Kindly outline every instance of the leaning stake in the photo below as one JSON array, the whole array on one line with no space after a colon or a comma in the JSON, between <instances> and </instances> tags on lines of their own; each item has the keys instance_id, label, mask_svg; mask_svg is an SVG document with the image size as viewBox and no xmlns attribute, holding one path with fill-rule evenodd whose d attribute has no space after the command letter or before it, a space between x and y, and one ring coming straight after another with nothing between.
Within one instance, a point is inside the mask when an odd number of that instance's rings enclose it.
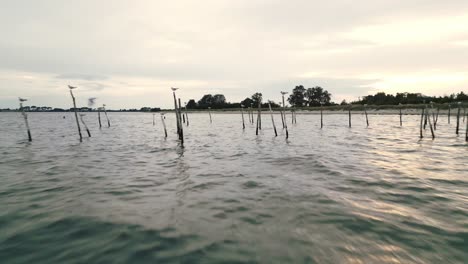
<instances>
[{"instance_id":1,"label":"leaning stake","mask_svg":"<svg viewBox=\"0 0 468 264\"><path fill-rule=\"evenodd\" d=\"M422 140L423 136L423 129L424 115L425 111L423 106L422 111L420 123L420 137Z\"/></svg>"},{"instance_id":2,"label":"leaning stake","mask_svg":"<svg viewBox=\"0 0 468 264\"><path fill-rule=\"evenodd\" d=\"M402 125L402 105L400 102L399 107L399 112L400 124L400 128Z\"/></svg>"},{"instance_id":3,"label":"leaning stake","mask_svg":"<svg viewBox=\"0 0 468 264\"><path fill-rule=\"evenodd\" d=\"M275 135L276 137L277 135L277 131L274 121L273 113L271 108L271 104L270 102L268 103L271 116L272 124L274 129Z\"/></svg>"},{"instance_id":4,"label":"leaning stake","mask_svg":"<svg viewBox=\"0 0 468 264\"><path fill-rule=\"evenodd\" d=\"M369 127L369 124L367 111L366 106L367 108L367 104L364 104L364 109L366 120L367 127Z\"/></svg>"},{"instance_id":5,"label":"leaning stake","mask_svg":"<svg viewBox=\"0 0 468 264\"><path fill-rule=\"evenodd\" d=\"M81 143L82 141L82 137L81 130L78 118L77 110L76 105L75 98L73 94L72 90L78 88L68 85L68 87L70 90L70 92L73 102L75 117L77 125L80 141Z\"/></svg>"},{"instance_id":6,"label":"leaning stake","mask_svg":"<svg viewBox=\"0 0 468 264\"><path fill-rule=\"evenodd\" d=\"M108 127L110 127L110 120L109 120L105 106L107 105L103 104L103 109L106 119L107 119Z\"/></svg>"},{"instance_id":7,"label":"leaning stake","mask_svg":"<svg viewBox=\"0 0 468 264\"><path fill-rule=\"evenodd\" d=\"M32 142L32 138L29 125L28 122L28 120L26 112L24 111L23 104L24 101L27 101L27 99L19 98L20 104L20 109L22 112L23 118L24 118L27 131L28 137L28 141Z\"/></svg>"},{"instance_id":8,"label":"leaning stake","mask_svg":"<svg viewBox=\"0 0 468 264\"><path fill-rule=\"evenodd\" d=\"M86 115L84 114L80 114L80 119L87 132L88 136L91 137L91 134L86 124L83 119L83 117Z\"/></svg>"}]
</instances>

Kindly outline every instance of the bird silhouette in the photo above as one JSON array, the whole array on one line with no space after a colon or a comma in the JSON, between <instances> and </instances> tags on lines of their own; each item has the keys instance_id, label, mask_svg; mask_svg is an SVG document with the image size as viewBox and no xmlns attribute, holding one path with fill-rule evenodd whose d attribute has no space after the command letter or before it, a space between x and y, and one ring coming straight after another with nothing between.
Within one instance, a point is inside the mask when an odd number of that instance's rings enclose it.
<instances>
[{"instance_id":1,"label":"bird silhouette","mask_svg":"<svg viewBox=\"0 0 468 264\"><path fill-rule=\"evenodd\" d=\"M68 84L68 88L71 89L75 89L78 88L70 85L69 85Z\"/></svg>"},{"instance_id":2,"label":"bird silhouette","mask_svg":"<svg viewBox=\"0 0 468 264\"><path fill-rule=\"evenodd\" d=\"M24 102L28 100L20 97L19 96L19 101L22 102Z\"/></svg>"},{"instance_id":3,"label":"bird silhouette","mask_svg":"<svg viewBox=\"0 0 468 264\"><path fill-rule=\"evenodd\" d=\"M172 90L175 91L180 88L171 87Z\"/></svg>"}]
</instances>

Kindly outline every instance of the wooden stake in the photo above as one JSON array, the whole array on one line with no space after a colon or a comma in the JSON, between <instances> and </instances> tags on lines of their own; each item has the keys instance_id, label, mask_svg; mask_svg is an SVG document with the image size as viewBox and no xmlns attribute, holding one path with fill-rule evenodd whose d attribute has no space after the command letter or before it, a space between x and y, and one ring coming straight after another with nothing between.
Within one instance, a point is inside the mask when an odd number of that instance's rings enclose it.
<instances>
[{"instance_id":1,"label":"wooden stake","mask_svg":"<svg viewBox=\"0 0 468 264\"><path fill-rule=\"evenodd\" d=\"M399 111L400 123L400 127L402 127L402 105L400 102L399 107Z\"/></svg>"},{"instance_id":2,"label":"wooden stake","mask_svg":"<svg viewBox=\"0 0 468 264\"><path fill-rule=\"evenodd\" d=\"M245 129L244 113L243 111L244 105L241 104L241 108L242 122L243 129Z\"/></svg>"},{"instance_id":3,"label":"wooden stake","mask_svg":"<svg viewBox=\"0 0 468 264\"><path fill-rule=\"evenodd\" d=\"M68 85L73 102L75 117L77 125L80 141L81 143L82 141L82 137L80 125L79 123L77 111L75 98L73 94L72 89L78 88Z\"/></svg>"},{"instance_id":4,"label":"wooden stake","mask_svg":"<svg viewBox=\"0 0 468 264\"><path fill-rule=\"evenodd\" d=\"M366 108L367 104L364 104L364 109L366 120L367 127L369 127L369 123L368 118L367 109Z\"/></svg>"},{"instance_id":5,"label":"wooden stake","mask_svg":"<svg viewBox=\"0 0 468 264\"><path fill-rule=\"evenodd\" d=\"M186 123L188 127L189 125L189 120L188 116L187 103L185 103L185 109Z\"/></svg>"},{"instance_id":6,"label":"wooden stake","mask_svg":"<svg viewBox=\"0 0 468 264\"><path fill-rule=\"evenodd\" d=\"M98 107L98 116L99 128L102 128L101 119L100 113L101 109L102 108Z\"/></svg>"},{"instance_id":7,"label":"wooden stake","mask_svg":"<svg viewBox=\"0 0 468 264\"><path fill-rule=\"evenodd\" d=\"M284 127L286 131L286 139L288 139L289 135L287 125L286 117L285 104L284 95L288 93L286 92L281 92L282 96L283 110Z\"/></svg>"},{"instance_id":8,"label":"wooden stake","mask_svg":"<svg viewBox=\"0 0 468 264\"><path fill-rule=\"evenodd\" d=\"M323 127L323 102L320 102L320 108L321 122L321 130Z\"/></svg>"},{"instance_id":9,"label":"wooden stake","mask_svg":"<svg viewBox=\"0 0 468 264\"><path fill-rule=\"evenodd\" d=\"M180 123L179 121L180 119L178 110L177 101L176 97L175 92L178 88L171 87L171 89L173 92L174 106L174 110L176 118L177 133L179 138L180 138Z\"/></svg>"},{"instance_id":10,"label":"wooden stake","mask_svg":"<svg viewBox=\"0 0 468 264\"><path fill-rule=\"evenodd\" d=\"M427 106L426 104L426 110L425 108L426 114L426 120L428 121L432 137L432 139L435 139L435 135L431 120L431 119L428 107Z\"/></svg>"},{"instance_id":11,"label":"wooden stake","mask_svg":"<svg viewBox=\"0 0 468 264\"><path fill-rule=\"evenodd\" d=\"M27 101L27 99L19 98L20 104L20 109L22 112L23 117L25 122L26 130L27 128L28 141L31 142L32 140L32 138L28 121L28 118L26 112L24 110L23 103L21 102Z\"/></svg>"},{"instance_id":12,"label":"wooden stake","mask_svg":"<svg viewBox=\"0 0 468 264\"><path fill-rule=\"evenodd\" d=\"M465 136L467 143L468 141L468 120L466 123L466 132ZM466 115L467 121L468 119L468 115Z\"/></svg>"},{"instance_id":13,"label":"wooden stake","mask_svg":"<svg viewBox=\"0 0 468 264\"><path fill-rule=\"evenodd\" d=\"M103 108L104 112L108 125L108 127L112 126L110 124L110 120L109 120L105 106L107 105L103 104Z\"/></svg>"},{"instance_id":14,"label":"wooden stake","mask_svg":"<svg viewBox=\"0 0 468 264\"><path fill-rule=\"evenodd\" d=\"M451 110L451 104L448 104L448 124L450 124Z\"/></svg>"},{"instance_id":15,"label":"wooden stake","mask_svg":"<svg viewBox=\"0 0 468 264\"><path fill-rule=\"evenodd\" d=\"M183 129L182 122L181 118L179 118L180 127L180 131L179 140L180 138L182 145L184 142ZM181 100L182 99L178 98L178 104L179 102L178 109L179 117L181 116L182 115L181 108Z\"/></svg>"},{"instance_id":16,"label":"wooden stake","mask_svg":"<svg viewBox=\"0 0 468 264\"><path fill-rule=\"evenodd\" d=\"M155 113L153 113L153 126L155 126Z\"/></svg>"},{"instance_id":17,"label":"wooden stake","mask_svg":"<svg viewBox=\"0 0 468 264\"><path fill-rule=\"evenodd\" d=\"M276 138L277 136L277 130L274 122L273 111L272 111L270 102L268 103L271 116L272 124L274 129L275 135Z\"/></svg>"},{"instance_id":18,"label":"wooden stake","mask_svg":"<svg viewBox=\"0 0 468 264\"><path fill-rule=\"evenodd\" d=\"M165 122L164 117L165 119L164 114L165 113L161 113L161 119L163 126L165 134L165 138L167 138L167 136L168 136Z\"/></svg>"},{"instance_id":19,"label":"wooden stake","mask_svg":"<svg viewBox=\"0 0 468 264\"><path fill-rule=\"evenodd\" d=\"M351 105L348 110L349 114L348 112L349 116L349 127L350 129L352 125L351 122Z\"/></svg>"},{"instance_id":20,"label":"wooden stake","mask_svg":"<svg viewBox=\"0 0 468 264\"><path fill-rule=\"evenodd\" d=\"M461 102L458 102L457 120L456 129L456 135L459 135L459 129L460 121L460 117L461 107L460 109Z\"/></svg>"},{"instance_id":21,"label":"wooden stake","mask_svg":"<svg viewBox=\"0 0 468 264\"><path fill-rule=\"evenodd\" d=\"M210 123L212 123L212 118L211 113L210 109L211 111L211 107L208 107L208 111L210 120Z\"/></svg>"},{"instance_id":22,"label":"wooden stake","mask_svg":"<svg viewBox=\"0 0 468 264\"><path fill-rule=\"evenodd\" d=\"M256 135L258 135L259 128L261 131L261 99L259 99L258 106L257 122L256 131Z\"/></svg>"},{"instance_id":23,"label":"wooden stake","mask_svg":"<svg viewBox=\"0 0 468 264\"><path fill-rule=\"evenodd\" d=\"M86 115L84 114L80 114L80 119L87 132L88 136L91 137L91 134L86 124L83 119L83 117Z\"/></svg>"},{"instance_id":24,"label":"wooden stake","mask_svg":"<svg viewBox=\"0 0 468 264\"><path fill-rule=\"evenodd\" d=\"M425 111L423 107L422 110L420 125L420 137L422 140L423 136L423 124L424 120L422 119L424 119L424 115Z\"/></svg>"}]
</instances>

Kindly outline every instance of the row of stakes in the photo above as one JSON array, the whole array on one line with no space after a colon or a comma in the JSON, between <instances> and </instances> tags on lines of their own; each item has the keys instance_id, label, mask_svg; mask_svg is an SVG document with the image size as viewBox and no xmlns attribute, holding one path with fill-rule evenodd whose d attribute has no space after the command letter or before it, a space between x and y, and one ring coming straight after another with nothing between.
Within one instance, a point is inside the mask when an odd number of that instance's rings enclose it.
<instances>
[{"instance_id":1,"label":"row of stakes","mask_svg":"<svg viewBox=\"0 0 468 264\"><path fill-rule=\"evenodd\" d=\"M420 121L420 139L424 138L424 130L429 126L432 138L435 139L435 133L437 126L439 115L439 108L435 109L433 102L430 102L430 108L424 101L424 106L422 109ZM184 114L182 111L181 99L176 97L176 92L177 88L172 87L176 119L177 132L180 142L184 144L183 124L189 125L189 121L186 103ZM82 123L89 137L91 137L91 133L84 120L85 114L81 114L79 119L75 99L73 92L77 87L68 85L73 104L75 116L80 142L82 142L82 136L80 122ZM282 98L282 107L280 111L282 126L285 131L286 139L289 138L289 133L286 119L285 96L288 92L281 92ZM24 111L23 104L28 99L19 98L21 112L24 118L28 136L28 140L32 142L32 137L28 121L27 113ZM104 103L103 107L98 107L98 117L99 127L102 128L101 117L101 111L103 111L107 121L108 127L110 127L110 122ZM256 136L261 128L261 98L258 104L258 109L256 123ZM458 102L456 124L456 135L459 135L460 130L461 102ZM247 109L247 114L249 119L249 123L253 124L255 123L253 103ZM275 137L278 135L271 106L271 101L268 101L268 105ZM164 113L161 113L161 119L164 130L165 138L169 137L168 136ZM292 124L297 124L296 112L293 107L291 110L291 120ZM320 126L322 129L324 125L323 118L323 103L321 103L320 112ZM245 129L244 109L246 105L241 105L242 127ZM403 125L403 116L401 104L400 103L399 114L400 127ZM350 129L352 125L352 120L351 107L348 110L348 122ZM367 111L367 106L365 103L364 110L367 128L369 126L369 121ZM449 103L448 114L448 125L451 121L451 106ZM88 106L93 106L96 98L89 98L88 102ZM468 143L468 120L466 120L466 133L465 138ZM212 122L211 107L208 107L208 112L211 124ZM464 106L463 123L468 117ZM155 124L155 114L153 114L153 127Z\"/></svg>"}]
</instances>

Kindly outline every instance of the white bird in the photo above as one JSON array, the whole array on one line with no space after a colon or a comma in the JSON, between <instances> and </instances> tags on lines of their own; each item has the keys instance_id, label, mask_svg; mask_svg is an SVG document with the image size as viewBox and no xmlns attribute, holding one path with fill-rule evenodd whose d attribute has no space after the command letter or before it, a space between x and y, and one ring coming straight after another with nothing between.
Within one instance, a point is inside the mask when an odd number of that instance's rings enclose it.
<instances>
[{"instance_id":1,"label":"white bird","mask_svg":"<svg viewBox=\"0 0 468 264\"><path fill-rule=\"evenodd\" d=\"M70 85L69 85L68 84L68 88L71 89L75 89L78 88Z\"/></svg>"},{"instance_id":2,"label":"white bird","mask_svg":"<svg viewBox=\"0 0 468 264\"><path fill-rule=\"evenodd\" d=\"M28 100L20 97L18 98L20 102L24 102Z\"/></svg>"}]
</instances>

